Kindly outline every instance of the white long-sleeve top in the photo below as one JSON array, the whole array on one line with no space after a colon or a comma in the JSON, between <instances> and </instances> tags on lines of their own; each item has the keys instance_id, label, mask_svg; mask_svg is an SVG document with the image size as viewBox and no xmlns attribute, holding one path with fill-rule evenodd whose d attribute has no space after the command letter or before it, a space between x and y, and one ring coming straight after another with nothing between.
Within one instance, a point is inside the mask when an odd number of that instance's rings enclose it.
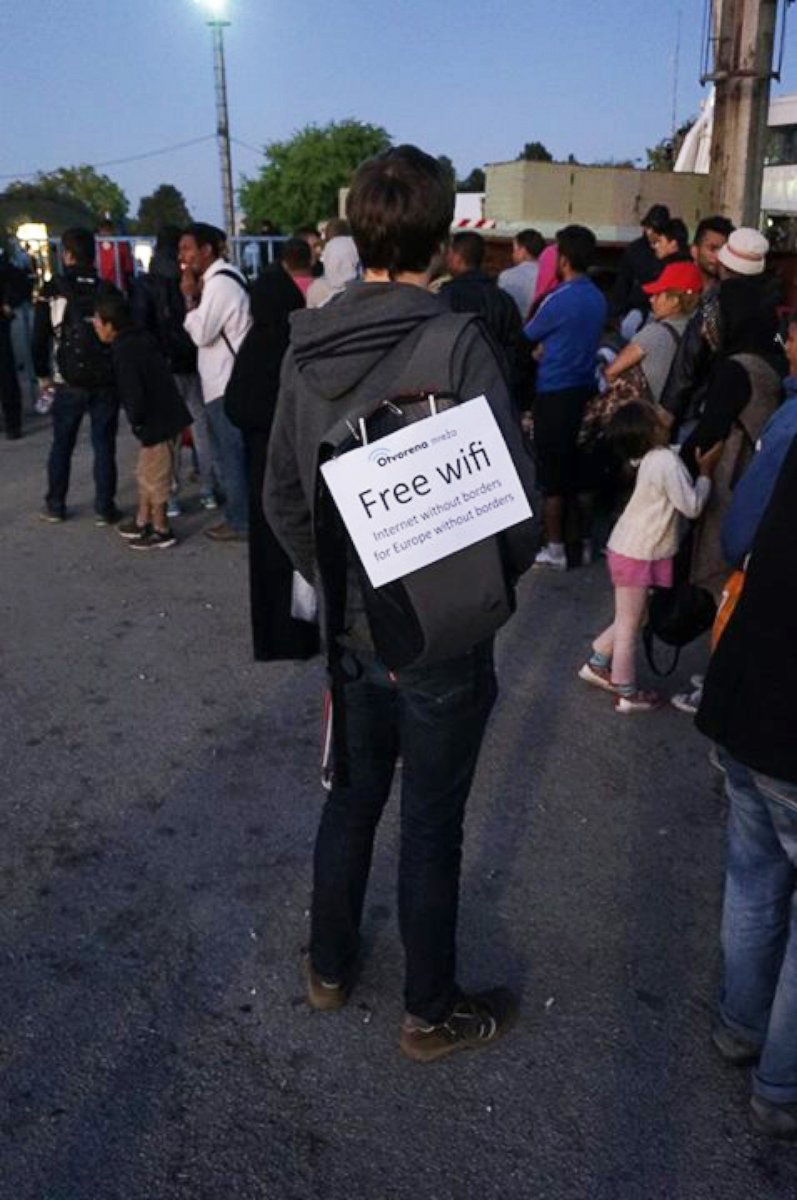
<instances>
[{"instance_id":1,"label":"white long-sleeve top","mask_svg":"<svg viewBox=\"0 0 797 1200\"><path fill-rule=\"evenodd\" d=\"M198 350L198 367L205 404L222 397L231 374L236 354L251 325L250 303L243 276L240 283L226 275L218 275L222 271L238 272L222 259L218 259L204 272L201 299L197 307L186 314L184 326Z\"/></svg>"},{"instance_id":2,"label":"white long-sleeve top","mask_svg":"<svg viewBox=\"0 0 797 1200\"><path fill-rule=\"evenodd\" d=\"M608 549L627 557L651 562L675 555L679 542L679 514L695 520L704 508L711 490L711 481L702 475L693 483L688 471L676 451L668 447L660 447L648 452L640 462L636 483L632 496L616 524L608 541Z\"/></svg>"}]
</instances>

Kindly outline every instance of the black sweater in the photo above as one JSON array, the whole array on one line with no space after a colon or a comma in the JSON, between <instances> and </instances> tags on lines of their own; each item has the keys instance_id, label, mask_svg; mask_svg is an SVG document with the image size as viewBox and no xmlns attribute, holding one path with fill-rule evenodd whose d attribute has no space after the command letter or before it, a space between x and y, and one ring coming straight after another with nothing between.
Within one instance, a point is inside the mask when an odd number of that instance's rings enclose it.
<instances>
[{"instance_id":1,"label":"black sweater","mask_svg":"<svg viewBox=\"0 0 797 1200\"><path fill-rule=\"evenodd\" d=\"M784 462L770 502L756 535L742 596L709 664L701 706L696 719L698 728L748 767L774 778L797 784L797 721L794 714L797 691L797 555L794 538L794 515L797 511L797 438Z\"/></svg>"},{"instance_id":2,"label":"black sweater","mask_svg":"<svg viewBox=\"0 0 797 1200\"><path fill-rule=\"evenodd\" d=\"M119 332L112 345L112 354L115 378L121 402L126 411L134 434L144 446L156 445L176 437L191 421L191 417L178 392L168 365L154 337L148 331L135 327L130 327Z\"/></svg>"}]
</instances>

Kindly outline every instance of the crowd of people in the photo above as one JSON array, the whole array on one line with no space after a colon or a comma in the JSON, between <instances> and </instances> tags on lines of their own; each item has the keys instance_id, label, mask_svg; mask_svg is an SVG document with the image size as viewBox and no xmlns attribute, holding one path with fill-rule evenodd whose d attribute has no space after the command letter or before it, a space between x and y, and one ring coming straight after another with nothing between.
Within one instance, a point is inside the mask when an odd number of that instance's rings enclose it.
<instances>
[{"instance_id":1,"label":"crowd of people","mask_svg":"<svg viewBox=\"0 0 797 1200\"><path fill-rule=\"evenodd\" d=\"M699 221L690 244L686 224L660 204L650 208L611 285L595 270L596 238L585 226L567 225L549 243L534 229L514 238L513 263L495 279L484 270L485 240L470 230L450 236L454 196L441 164L414 147L402 145L362 165L351 182L346 221L297 230L266 270L240 270L226 259L224 232L205 223L161 231L149 271L125 292L98 274L95 236L77 228L63 234L63 270L37 294L32 343L35 370L53 421L43 519L56 525L66 519L71 459L84 415L91 423L97 525L113 525L133 550L169 549L186 496L181 461L191 452L202 508L224 514L204 531L215 542L248 542L254 653L259 660L311 657L324 639L330 678L328 792L315 847L311 942L305 965L308 1003L325 1012L344 1006L357 982L360 924L376 829L401 761L400 929L406 955L405 1008L399 1047L412 1060L433 1061L460 1049L489 1047L512 1026L517 1002L504 987L466 994L457 983L456 926L464 810L496 689L492 640L513 609L515 584L527 568L563 572L605 556L614 595L613 620L588 649L578 677L610 698L618 715L649 713L664 701L637 681L637 641L655 596L687 643L716 622L708 670L676 702L713 741L731 805L723 927L724 979L713 1043L726 1060L753 1066L752 1120L759 1131L797 1139L797 748L789 702L797 681L794 646L797 579L789 537L797 487L797 320L782 313L763 235L716 215ZM535 514L376 588L322 479L324 463L423 417L483 395ZM116 505L116 443L120 404L139 443L137 513L125 520ZM7 432L19 431L15 407L3 399ZM395 485L400 504L410 503L407 484ZM421 473L411 481L420 496L429 482Z\"/></svg>"}]
</instances>

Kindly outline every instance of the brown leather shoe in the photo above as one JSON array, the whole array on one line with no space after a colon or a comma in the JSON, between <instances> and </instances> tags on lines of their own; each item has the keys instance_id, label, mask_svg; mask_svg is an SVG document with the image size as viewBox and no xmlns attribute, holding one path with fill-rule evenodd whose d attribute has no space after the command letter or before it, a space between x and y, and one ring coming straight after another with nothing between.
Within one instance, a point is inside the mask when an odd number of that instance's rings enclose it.
<instances>
[{"instance_id":1,"label":"brown leather shoe","mask_svg":"<svg viewBox=\"0 0 797 1200\"><path fill-rule=\"evenodd\" d=\"M204 530L205 536L212 540L222 542L244 542L248 541L248 534L234 530L227 522L222 522Z\"/></svg>"},{"instance_id":2,"label":"brown leather shoe","mask_svg":"<svg viewBox=\"0 0 797 1200\"><path fill-rule=\"evenodd\" d=\"M434 1061L460 1050L486 1048L492 1045L511 1028L517 1017L517 1000L506 988L497 988L480 994L463 995L446 1021L438 1025L425 1025L416 1018L408 1015L403 1023L400 1036L400 1049L407 1057L420 1062Z\"/></svg>"},{"instance_id":3,"label":"brown leather shoe","mask_svg":"<svg viewBox=\"0 0 797 1200\"><path fill-rule=\"evenodd\" d=\"M317 1011L335 1011L341 1009L348 1002L348 990L344 983L325 980L315 971L307 954L304 960L304 967L306 982L308 1004Z\"/></svg>"}]
</instances>

